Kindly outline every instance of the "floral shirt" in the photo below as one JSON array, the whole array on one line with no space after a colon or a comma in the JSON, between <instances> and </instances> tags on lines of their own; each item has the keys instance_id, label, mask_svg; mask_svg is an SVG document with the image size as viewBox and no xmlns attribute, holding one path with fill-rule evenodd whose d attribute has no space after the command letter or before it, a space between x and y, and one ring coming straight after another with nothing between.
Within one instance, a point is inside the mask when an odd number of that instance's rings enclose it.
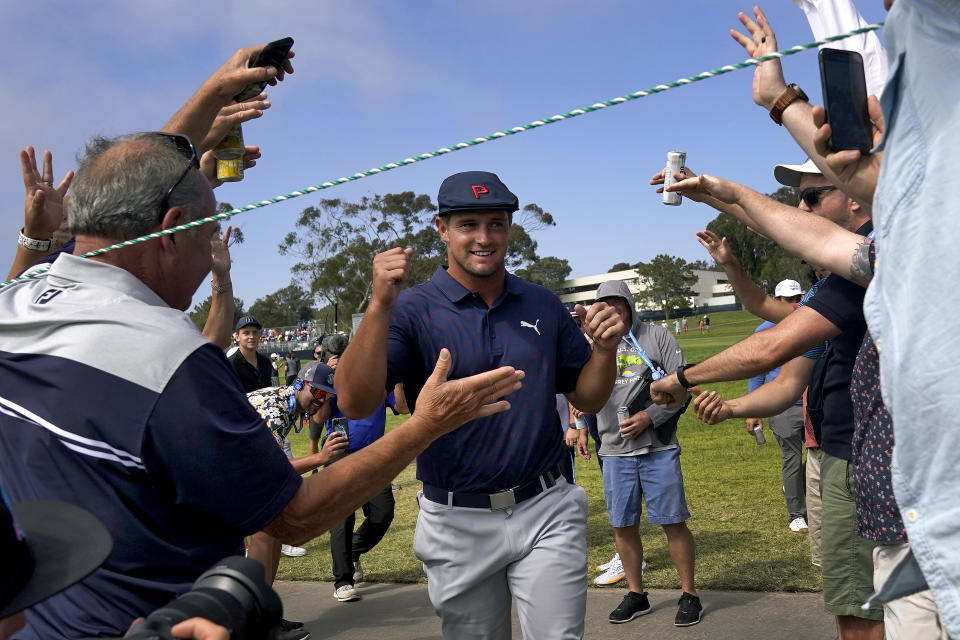
<instances>
[{"instance_id":1,"label":"floral shirt","mask_svg":"<svg viewBox=\"0 0 960 640\"><path fill-rule=\"evenodd\" d=\"M854 366L851 387L855 424L852 446L853 477L859 535L882 545L906 542L906 533L899 509L895 501L892 483L891 463L894 440L892 420L881 396L878 352L869 331L865 337Z\"/></svg>"},{"instance_id":2,"label":"floral shirt","mask_svg":"<svg viewBox=\"0 0 960 640\"><path fill-rule=\"evenodd\" d=\"M279 446L283 447L283 440L296 423L296 406L292 386L281 386L261 389L248 393L247 398L251 405L261 416Z\"/></svg>"}]
</instances>

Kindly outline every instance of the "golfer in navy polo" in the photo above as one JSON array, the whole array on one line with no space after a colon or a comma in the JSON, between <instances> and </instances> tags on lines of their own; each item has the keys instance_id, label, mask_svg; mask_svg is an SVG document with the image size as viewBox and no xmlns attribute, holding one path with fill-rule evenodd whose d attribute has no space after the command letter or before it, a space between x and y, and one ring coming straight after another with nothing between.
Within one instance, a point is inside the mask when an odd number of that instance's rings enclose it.
<instances>
[{"instance_id":1,"label":"golfer in navy polo","mask_svg":"<svg viewBox=\"0 0 960 640\"><path fill-rule=\"evenodd\" d=\"M507 412L475 420L437 440L418 457L417 474L423 485L414 549L427 574L430 599L441 618L444 639L511 638L511 595L515 599L524 637L555 640L583 637L586 596L586 493L563 476L565 454L554 394L564 393L574 406L586 412L600 411L611 391L616 373L615 353L625 327L614 309L602 303L578 311L595 343L592 350L560 300L546 288L523 281L505 271L505 257L513 212L518 209L518 199L493 173L473 171L450 176L440 186L436 226L447 248L449 266L440 266L429 281L401 292L409 273L412 250L395 248L374 258L374 290L366 315L338 367L335 382L341 410L348 416L365 417L380 405L388 389L402 381L412 408L442 346L452 352L451 380L505 364L526 372L522 389L506 397L512 408Z\"/></svg>"}]
</instances>

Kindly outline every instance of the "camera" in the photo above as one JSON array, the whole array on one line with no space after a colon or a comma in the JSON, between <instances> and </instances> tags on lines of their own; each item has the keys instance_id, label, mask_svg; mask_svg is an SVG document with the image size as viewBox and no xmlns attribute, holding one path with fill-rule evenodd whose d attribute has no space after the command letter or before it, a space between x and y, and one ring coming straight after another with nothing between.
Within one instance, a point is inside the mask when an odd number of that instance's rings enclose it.
<instances>
[{"instance_id":1,"label":"camera","mask_svg":"<svg viewBox=\"0 0 960 640\"><path fill-rule=\"evenodd\" d=\"M191 590L151 614L128 635L125 639L162 640L175 638L170 631L173 626L189 618L202 617L228 629L232 640L272 640L279 630L282 613L282 604L278 595L265 583L263 567L260 563L240 556L231 556L221 561L197 579Z\"/></svg>"},{"instance_id":2,"label":"camera","mask_svg":"<svg viewBox=\"0 0 960 640\"><path fill-rule=\"evenodd\" d=\"M327 334L321 339L322 353L321 361L326 364L332 356L340 357L344 352L348 346L349 340L347 336L343 334Z\"/></svg>"}]
</instances>

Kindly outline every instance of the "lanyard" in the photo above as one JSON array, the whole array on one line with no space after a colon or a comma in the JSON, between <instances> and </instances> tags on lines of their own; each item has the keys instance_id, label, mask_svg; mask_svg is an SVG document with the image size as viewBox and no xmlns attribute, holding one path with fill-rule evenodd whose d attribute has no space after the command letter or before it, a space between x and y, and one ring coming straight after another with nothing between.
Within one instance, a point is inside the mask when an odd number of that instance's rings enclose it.
<instances>
[{"instance_id":1,"label":"lanyard","mask_svg":"<svg viewBox=\"0 0 960 640\"><path fill-rule=\"evenodd\" d=\"M628 333L629 339L628 341L627 336L623 336L622 339L628 346L632 346L649 369L650 369L653 380L658 380L664 376L663 372L656 368L651 360L647 355L645 351L640 345L633 333L632 334L632 328Z\"/></svg>"}]
</instances>

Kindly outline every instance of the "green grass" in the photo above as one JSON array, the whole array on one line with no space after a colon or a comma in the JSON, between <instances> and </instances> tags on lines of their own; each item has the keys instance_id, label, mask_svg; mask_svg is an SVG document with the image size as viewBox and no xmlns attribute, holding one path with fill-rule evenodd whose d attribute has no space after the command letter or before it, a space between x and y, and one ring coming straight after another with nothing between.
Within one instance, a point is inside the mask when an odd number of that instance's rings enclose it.
<instances>
[{"instance_id":1,"label":"green grass","mask_svg":"<svg viewBox=\"0 0 960 640\"><path fill-rule=\"evenodd\" d=\"M772 436L762 448L745 431L742 420L733 420L713 427L700 423L691 411L681 417L679 435L687 501L692 516L688 524L696 540L697 588L732 590L780 591L819 591L820 571L810 563L807 536L789 532L785 504L781 489L779 448ZM417 514L415 464L411 465L396 478L402 488L394 494L397 502L395 519L383 542L363 558L367 580L387 582L416 582L424 580L421 568L412 551L412 540ZM592 581L594 566L608 560L614 552L613 534L608 522L597 460L576 460L577 483L585 488L589 501L587 533L589 575ZM712 333L701 335L694 326L678 339L689 361L699 361L750 335L760 320L745 311L711 314ZM645 587L679 589L679 581L672 565L661 528L642 521L641 530L648 567L645 577ZM328 534L307 543L308 556L282 559L278 580L332 580ZM746 394L746 381L703 386L718 389L725 398ZM307 431L291 436L295 455L305 455L308 445ZM388 429L402 423L402 418L388 417ZM363 516L358 512L358 527Z\"/></svg>"}]
</instances>

